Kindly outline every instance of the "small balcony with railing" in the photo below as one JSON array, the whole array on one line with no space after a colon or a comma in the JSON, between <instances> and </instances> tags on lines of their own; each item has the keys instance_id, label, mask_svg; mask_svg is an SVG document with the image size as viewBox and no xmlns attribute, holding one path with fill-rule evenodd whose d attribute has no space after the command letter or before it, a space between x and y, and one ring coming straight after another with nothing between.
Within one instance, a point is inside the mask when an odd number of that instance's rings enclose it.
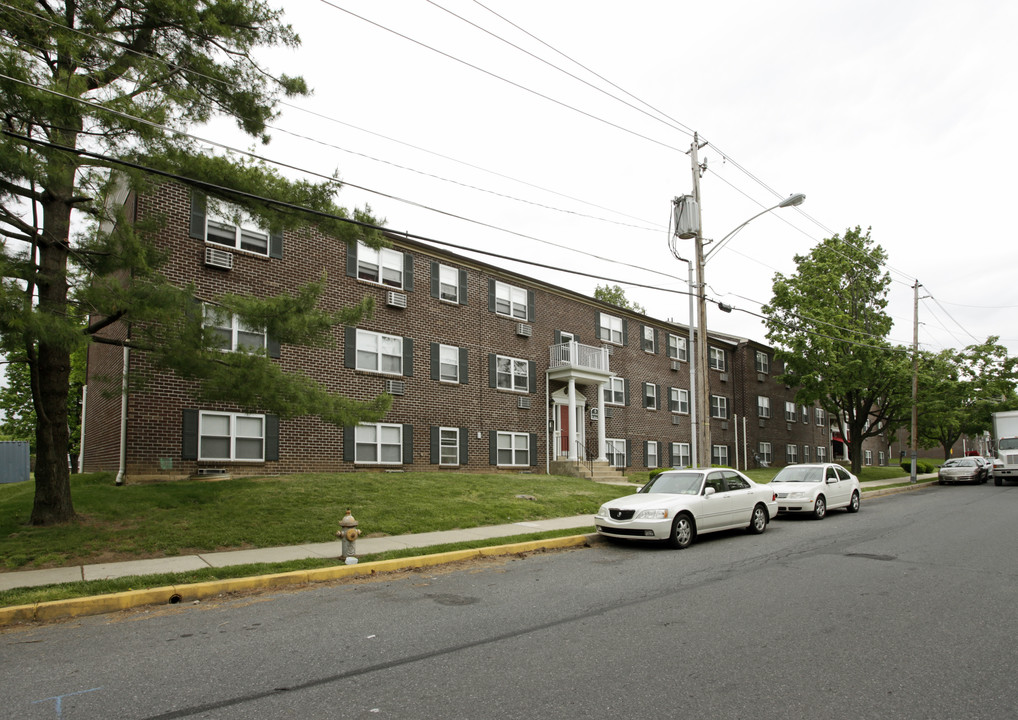
<instances>
[{"instance_id":1,"label":"small balcony with railing","mask_svg":"<svg viewBox=\"0 0 1018 720\"><path fill-rule=\"evenodd\" d=\"M602 381L611 376L609 365L610 352L607 346L596 347L582 344L575 341L550 345L549 378L554 379L567 379L572 378L597 382Z\"/></svg>"}]
</instances>

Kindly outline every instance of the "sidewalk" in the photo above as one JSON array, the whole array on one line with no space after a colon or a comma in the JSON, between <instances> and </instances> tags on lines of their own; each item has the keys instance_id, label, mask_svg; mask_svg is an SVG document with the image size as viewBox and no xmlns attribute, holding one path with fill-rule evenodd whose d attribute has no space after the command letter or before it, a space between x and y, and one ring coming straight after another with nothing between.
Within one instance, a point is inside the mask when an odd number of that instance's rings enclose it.
<instances>
[{"instance_id":1,"label":"sidewalk","mask_svg":"<svg viewBox=\"0 0 1018 720\"><path fill-rule=\"evenodd\" d=\"M46 569L0 573L0 591L23 587L32 587L81 581L110 579L131 576L193 571L205 568L247 564L282 562L310 558L339 558L342 553L342 542L336 541L280 547L207 553ZM399 536L359 539L356 544L357 554L362 556L409 548L422 548L478 540L483 540L556 530L575 529L580 533L594 532L593 516L589 514L571 517ZM864 499L914 489L909 487L866 492ZM891 481L868 481L860 484L864 490L891 484ZM921 475L917 487L923 487L937 475Z\"/></svg>"}]
</instances>

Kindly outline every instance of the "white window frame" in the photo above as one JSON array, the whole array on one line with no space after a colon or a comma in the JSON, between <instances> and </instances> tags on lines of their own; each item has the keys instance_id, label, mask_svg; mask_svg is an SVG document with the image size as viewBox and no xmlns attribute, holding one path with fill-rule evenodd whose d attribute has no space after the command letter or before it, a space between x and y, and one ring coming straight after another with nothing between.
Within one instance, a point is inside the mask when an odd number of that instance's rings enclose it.
<instances>
[{"instance_id":1,"label":"white window frame","mask_svg":"<svg viewBox=\"0 0 1018 720\"><path fill-rule=\"evenodd\" d=\"M505 431L497 431L496 436L496 453L497 467L530 467L530 433L524 433ZM504 454L508 452L508 458L512 462L503 462ZM505 448L502 445L507 441ZM519 461L522 456L523 462Z\"/></svg>"},{"instance_id":2,"label":"white window frame","mask_svg":"<svg viewBox=\"0 0 1018 720\"><path fill-rule=\"evenodd\" d=\"M654 334L655 336L654 328L650 326L645 325L643 326L642 347L644 351L650 353L656 353L656 345L654 341Z\"/></svg>"},{"instance_id":3,"label":"white window frame","mask_svg":"<svg viewBox=\"0 0 1018 720\"><path fill-rule=\"evenodd\" d=\"M672 462L674 467L687 467L691 465L691 454L690 443L671 442Z\"/></svg>"},{"instance_id":4,"label":"white window frame","mask_svg":"<svg viewBox=\"0 0 1018 720\"><path fill-rule=\"evenodd\" d=\"M228 213L217 213L210 203L206 211L206 219L205 236L206 242L267 257L270 249L270 233L253 216L236 206L221 202L220 207ZM226 239L232 233L232 239Z\"/></svg>"},{"instance_id":5,"label":"white window frame","mask_svg":"<svg viewBox=\"0 0 1018 720\"><path fill-rule=\"evenodd\" d=\"M803 424L809 424L809 409L807 405L802 405L800 409L801 409L801 420Z\"/></svg>"},{"instance_id":6,"label":"white window frame","mask_svg":"<svg viewBox=\"0 0 1018 720\"><path fill-rule=\"evenodd\" d=\"M498 281L494 281L495 303L495 313L500 316L509 317L523 321L529 321L528 308L528 294L526 289Z\"/></svg>"},{"instance_id":7,"label":"white window frame","mask_svg":"<svg viewBox=\"0 0 1018 720\"><path fill-rule=\"evenodd\" d=\"M525 359L500 355L496 355L495 367L496 375L496 389L515 392L530 392L529 383L529 362ZM522 375L518 372L522 367Z\"/></svg>"},{"instance_id":8,"label":"white window frame","mask_svg":"<svg viewBox=\"0 0 1018 720\"><path fill-rule=\"evenodd\" d=\"M677 414L689 414L689 390L682 388L670 388L670 408L673 404L678 408L670 411Z\"/></svg>"},{"instance_id":9,"label":"white window frame","mask_svg":"<svg viewBox=\"0 0 1018 720\"><path fill-rule=\"evenodd\" d=\"M728 398L725 396L715 395L711 395L710 400L711 414L711 418L724 420L728 419ZM722 412L723 410L723 414L718 414Z\"/></svg>"},{"instance_id":10,"label":"white window frame","mask_svg":"<svg viewBox=\"0 0 1018 720\"><path fill-rule=\"evenodd\" d=\"M403 465L403 425L390 423L363 423L354 427L355 443L354 464L385 465ZM370 448L374 458L365 458L361 451ZM393 448L397 457L392 458ZM392 442L393 433L397 441Z\"/></svg>"},{"instance_id":11,"label":"white window frame","mask_svg":"<svg viewBox=\"0 0 1018 720\"><path fill-rule=\"evenodd\" d=\"M623 378L619 377L609 377L604 388L605 397L604 401L606 405L624 406L625 402L625 383Z\"/></svg>"},{"instance_id":12,"label":"white window frame","mask_svg":"<svg viewBox=\"0 0 1018 720\"><path fill-rule=\"evenodd\" d=\"M817 407L815 409L815 421L817 426L824 426L826 418L825 417L825 412L823 408Z\"/></svg>"},{"instance_id":13,"label":"white window frame","mask_svg":"<svg viewBox=\"0 0 1018 720\"><path fill-rule=\"evenodd\" d=\"M758 417L761 418L769 419L771 415L770 410L770 402L768 397L762 396L758 396L757 401Z\"/></svg>"},{"instance_id":14,"label":"white window frame","mask_svg":"<svg viewBox=\"0 0 1018 720\"><path fill-rule=\"evenodd\" d=\"M879 466L884 466L886 463L886 459L885 452L882 450L878 452L878 460Z\"/></svg>"},{"instance_id":15,"label":"white window frame","mask_svg":"<svg viewBox=\"0 0 1018 720\"><path fill-rule=\"evenodd\" d=\"M867 466L872 466L873 460L873 450L864 450L864 464Z\"/></svg>"},{"instance_id":16,"label":"white window frame","mask_svg":"<svg viewBox=\"0 0 1018 720\"><path fill-rule=\"evenodd\" d=\"M798 449L797 445L793 444L787 444L786 447L786 464L798 464Z\"/></svg>"},{"instance_id":17,"label":"white window frame","mask_svg":"<svg viewBox=\"0 0 1018 720\"><path fill-rule=\"evenodd\" d=\"M688 361L688 347L686 338L672 334L668 334L668 348L669 356L673 359L685 362Z\"/></svg>"},{"instance_id":18,"label":"white window frame","mask_svg":"<svg viewBox=\"0 0 1018 720\"><path fill-rule=\"evenodd\" d=\"M760 441L758 443L757 454L758 452L760 462L771 463L772 461L772 445L770 442Z\"/></svg>"},{"instance_id":19,"label":"white window frame","mask_svg":"<svg viewBox=\"0 0 1018 720\"><path fill-rule=\"evenodd\" d=\"M616 438L606 438L606 455L611 467L627 467L626 443L624 439Z\"/></svg>"},{"instance_id":20,"label":"white window frame","mask_svg":"<svg viewBox=\"0 0 1018 720\"><path fill-rule=\"evenodd\" d=\"M816 460L821 463L826 462L826 447L822 446L816 446Z\"/></svg>"},{"instance_id":21,"label":"white window frame","mask_svg":"<svg viewBox=\"0 0 1018 720\"><path fill-rule=\"evenodd\" d=\"M356 369L368 372L375 372L390 375L403 375L403 337L359 329L356 332ZM369 355L374 357L374 368L362 361L367 359ZM382 369L387 359L390 369L394 363L398 365L398 370L388 369ZM391 352L392 347L385 347L386 343L391 346L394 342L396 346L396 353Z\"/></svg>"},{"instance_id":22,"label":"white window frame","mask_svg":"<svg viewBox=\"0 0 1018 720\"><path fill-rule=\"evenodd\" d=\"M454 267L440 264L438 273L439 293L439 297L440 301L446 302L454 304L459 304L459 270Z\"/></svg>"},{"instance_id":23,"label":"white window frame","mask_svg":"<svg viewBox=\"0 0 1018 720\"><path fill-rule=\"evenodd\" d=\"M455 427L440 427L438 432L439 436L439 465L450 466L455 466L460 464L460 429Z\"/></svg>"},{"instance_id":24,"label":"white window frame","mask_svg":"<svg viewBox=\"0 0 1018 720\"><path fill-rule=\"evenodd\" d=\"M721 372L726 372L727 365L726 362L726 354L723 348L711 346L709 348L709 368L713 370L717 370Z\"/></svg>"},{"instance_id":25,"label":"white window frame","mask_svg":"<svg viewBox=\"0 0 1018 720\"><path fill-rule=\"evenodd\" d=\"M600 313L600 325L599 330L600 340L616 345L623 345L623 335L624 323L621 317L612 315L605 313Z\"/></svg>"},{"instance_id":26,"label":"white window frame","mask_svg":"<svg viewBox=\"0 0 1018 720\"><path fill-rule=\"evenodd\" d=\"M659 452L659 442L655 440L647 441L647 452L646 463L647 467L651 469L660 467Z\"/></svg>"},{"instance_id":27,"label":"white window frame","mask_svg":"<svg viewBox=\"0 0 1018 720\"><path fill-rule=\"evenodd\" d=\"M713 445L711 452L712 465L725 466L729 466L729 460L728 445Z\"/></svg>"},{"instance_id":28,"label":"white window frame","mask_svg":"<svg viewBox=\"0 0 1018 720\"><path fill-rule=\"evenodd\" d=\"M649 410L658 410L657 386L655 383L643 382L643 392L646 408Z\"/></svg>"},{"instance_id":29,"label":"white window frame","mask_svg":"<svg viewBox=\"0 0 1018 720\"><path fill-rule=\"evenodd\" d=\"M766 352L760 351L759 350L755 352L755 365L757 373L765 374L769 374L769 358Z\"/></svg>"},{"instance_id":30,"label":"white window frame","mask_svg":"<svg viewBox=\"0 0 1018 720\"><path fill-rule=\"evenodd\" d=\"M228 313L223 309L206 303L203 307L203 325L217 331L217 337L221 337L225 341L225 334L229 332L230 338L228 345L222 342L220 349L224 352L240 352L263 351L267 349L267 334L265 330L250 327L243 323L239 316L235 314ZM245 338L252 339L258 338L259 342L242 342Z\"/></svg>"},{"instance_id":31,"label":"white window frame","mask_svg":"<svg viewBox=\"0 0 1018 720\"><path fill-rule=\"evenodd\" d=\"M239 413L212 411L199 411L198 448L198 459L229 462L265 462L265 416L260 414ZM206 440L227 440L229 444L229 452L226 456L206 453ZM229 426L225 434L211 435L210 421L214 418L221 419L225 417ZM256 439L260 446L260 451L257 456L251 455L238 457L238 443L242 443L246 446L251 446ZM249 433L252 421L258 421L260 434L256 435Z\"/></svg>"},{"instance_id":32,"label":"white window frame","mask_svg":"<svg viewBox=\"0 0 1018 720\"><path fill-rule=\"evenodd\" d=\"M403 289L404 283L404 253L390 248L373 248L358 240L357 249L357 278L362 281L399 289Z\"/></svg>"},{"instance_id":33,"label":"white window frame","mask_svg":"<svg viewBox=\"0 0 1018 720\"><path fill-rule=\"evenodd\" d=\"M785 401L785 418L787 422L796 422L797 418L797 408L794 402Z\"/></svg>"},{"instance_id":34,"label":"white window frame","mask_svg":"<svg viewBox=\"0 0 1018 720\"><path fill-rule=\"evenodd\" d=\"M441 344L439 346L439 381L447 383L459 384L460 380L459 369L460 347ZM447 377L446 368L451 368L451 372Z\"/></svg>"},{"instance_id":35,"label":"white window frame","mask_svg":"<svg viewBox=\"0 0 1018 720\"><path fill-rule=\"evenodd\" d=\"M803 463L810 463L810 446L805 444L804 444L802 448L803 459Z\"/></svg>"}]
</instances>

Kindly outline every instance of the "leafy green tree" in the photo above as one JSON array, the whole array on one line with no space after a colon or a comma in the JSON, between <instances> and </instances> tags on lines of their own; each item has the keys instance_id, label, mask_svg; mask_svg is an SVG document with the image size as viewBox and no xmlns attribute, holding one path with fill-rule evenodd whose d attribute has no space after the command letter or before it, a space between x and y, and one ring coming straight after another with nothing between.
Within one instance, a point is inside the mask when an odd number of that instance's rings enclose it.
<instances>
[{"instance_id":1,"label":"leafy green tree","mask_svg":"<svg viewBox=\"0 0 1018 720\"><path fill-rule=\"evenodd\" d=\"M646 309L637 303L628 299L623 288L619 285L607 285L602 286L598 284L594 292L594 297L599 300L603 301L621 308L629 309L641 314L646 314Z\"/></svg>"},{"instance_id":2,"label":"leafy green tree","mask_svg":"<svg viewBox=\"0 0 1018 720\"><path fill-rule=\"evenodd\" d=\"M853 473L862 468L862 443L866 438L880 436L896 428L910 417L911 393L911 364L906 349L893 347L886 341L892 322L885 310L890 279L884 268L886 252L858 227L819 242L808 255L796 255L796 273L788 277L780 273L775 274L772 301L764 307L768 338L775 347L777 358L785 364L778 381L797 388L796 401L805 404L819 403L829 414L842 419Z\"/></svg>"},{"instance_id":3,"label":"leafy green tree","mask_svg":"<svg viewBox=\"0 0 1018 720\"><path fill-rule=\"evenodd\" d=\"M285 375L263 355L219 352L211 332L203 327L188 288L174 287L160 272L161 254L150 240L155 223L130 224L110 200L123 185L143 190L154 180L142 169L156 168L185 178L210 196L243 206L274 232L309 222L306 216L258 197L324 212L314 221L339 240L352 243L359 230L340 219L350 215L332 202L340 183L290 181L258 163L210 153L178 131L220 115L232 117L243 132L264 142L279 99L308 93L301 77L274 76L258 65L253 53L260 47L299 45L299 37L282 20L282 12L259 0L10 0L0 8L0 287L0 338L5 348L17 348L27 368L35 413L36 484L32 524L62 523L74 517L66 457L71 446L68 411L73 353L89 342L120 343L149 354L156 366L194 380L202 397L223 398L285 416L316 414L343 425L383 416L388 397L364 404L333 396L303 375ZM262 324L283 343L321 344L334 323L353 324L371 308L369 301L334 315L319 310L321 281L288 295L260 300L228 296L221 303L251 325ZM102 331L117 323L130 324L130 340L117 340ZM352 212L354 220L373 222L367 210ZM378 237L369 233L364 239L378 245ZM88 316L84 330L74 319Z\"/></svg>"}]
</instances>

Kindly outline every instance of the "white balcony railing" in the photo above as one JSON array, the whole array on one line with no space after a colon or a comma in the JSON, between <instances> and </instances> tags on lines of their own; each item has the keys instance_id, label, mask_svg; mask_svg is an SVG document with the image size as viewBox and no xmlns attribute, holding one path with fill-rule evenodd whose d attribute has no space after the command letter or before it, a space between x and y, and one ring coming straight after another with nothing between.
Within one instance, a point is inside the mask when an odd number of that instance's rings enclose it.
<instances>
[{"instance_id":1,"label":"white balcony railing","mask_svg":"<svg viewBox=\"0 0 1018 720\"><path fill-rule=\"evenodd\" d=\"M609 370L609 354L606 347L597 347L585 345L574 341L550 346L550 362L549 369L568 368L591 370L608 374Z\"/></svg>"}]
</instances>

